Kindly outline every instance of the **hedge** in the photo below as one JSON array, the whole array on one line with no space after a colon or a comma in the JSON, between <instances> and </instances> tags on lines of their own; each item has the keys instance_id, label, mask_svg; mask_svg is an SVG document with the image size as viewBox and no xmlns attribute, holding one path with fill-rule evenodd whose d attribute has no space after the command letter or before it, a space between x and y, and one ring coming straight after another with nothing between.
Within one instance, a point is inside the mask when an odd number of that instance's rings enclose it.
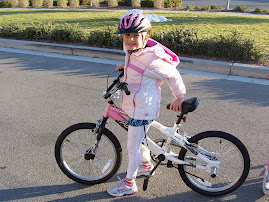
<instances>
[{"instance_id":1,"label":"hedge","mask_svg":"<svg viewBox=\"0 0 269 202\"><path fill-rule=\"evenodd\" d=\"M166 46L179 55L200 55L210 57L242 62L249 61L262 62L267 59L267 55L261 47L257 47L252 40L245 38L239 33L235 31L227 35L221 35L210 38L199 39L197 32L183 27L179 28L175 28L166 32L152 32L151 37ZM41 24L12 24L0 26L0 37L4 37L29 40L43 40L55 42L76 43L81 43L86 45L111 48L122 48L122 36L115 34L116 30L116 26L111 26L105 27L89 32L81 28L78 24L74 26L67 24L55 24L49 23L45 24L39 23Z\"/></svg>"}]
</instances>

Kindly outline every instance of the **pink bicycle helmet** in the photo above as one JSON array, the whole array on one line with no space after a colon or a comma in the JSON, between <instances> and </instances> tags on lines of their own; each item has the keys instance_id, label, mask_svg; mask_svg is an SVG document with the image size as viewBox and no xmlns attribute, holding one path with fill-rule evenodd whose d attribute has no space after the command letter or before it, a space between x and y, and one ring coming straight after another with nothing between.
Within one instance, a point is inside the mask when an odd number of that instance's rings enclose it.
<instances>
[{"instance_id":1,"label":"pink bicycle helmet","mask_svg":"<svg viewBox=\"0 0 269 202\"><path fill-rule=\"evenodd\" d=\"M118 29L116 33L118 34L129 33L136 33L146 31L148 32L151 28L151 24L149 19L141 14L133 13L132 14L124 16L120 21L118 25Z\"/></svg>"}]
</instances>

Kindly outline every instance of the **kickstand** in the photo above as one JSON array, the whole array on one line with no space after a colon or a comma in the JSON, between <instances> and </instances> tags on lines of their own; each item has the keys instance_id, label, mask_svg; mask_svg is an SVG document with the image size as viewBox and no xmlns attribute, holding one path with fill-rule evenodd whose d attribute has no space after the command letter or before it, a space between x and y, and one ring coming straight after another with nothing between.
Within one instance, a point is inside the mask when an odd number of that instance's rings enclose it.
<instances>
[{"instance_id":1,"label":"kickstand","mask_svg":"<svg viewBox=\"0 0 269 202\"><path fill-rule=\"evenodd\" d=\"M162 154L161 154L157 157L159 161L157 163L151 171L148 176L145 177L143 185L143 191L146 191L148 186L149 179L157 168L161 163L161 162L165 160L165 156Z\"/></svg>"}]
</instances>

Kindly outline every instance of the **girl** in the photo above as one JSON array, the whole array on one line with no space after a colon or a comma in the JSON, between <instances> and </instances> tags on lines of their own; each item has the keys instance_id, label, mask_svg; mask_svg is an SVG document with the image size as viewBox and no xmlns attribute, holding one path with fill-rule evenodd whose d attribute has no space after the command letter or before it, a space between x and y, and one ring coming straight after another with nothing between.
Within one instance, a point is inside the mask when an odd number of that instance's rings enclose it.
<instances>
[{"instance_id":1,"label":"girl","mask_svg":"<svg viewBox=\"0 0 269 202\"><path fill-rule=\"evenodd\" d=\"M111 186L107 188L108 193L113 196L119 196L135 194L138 190L135 182L135 178L141 175L148 175L153 168L153 166L150 161L150 153L148 149L141 144L152 121L158 117L159 113L161 93L161 87L163 80L167 81L171 89L174 99L171 104L171 110L176 111L181 110L181 106L186 89L179 73L176 67L179 62L177 55L167 48L155 41L149 38L149 34L151 27L149 19L140 14L134 13L123 17L118 24L117 34L122 34L124 45L124 50L126 53L125 60L125 64L119 64L115 70L124 69L124 82L128 83L131 94L127 96L124 92L122 94L121 107L129 117L128 136L127 140L128 162L128 166L126 178L119 183Z\"/></svg>"}]
</instances>

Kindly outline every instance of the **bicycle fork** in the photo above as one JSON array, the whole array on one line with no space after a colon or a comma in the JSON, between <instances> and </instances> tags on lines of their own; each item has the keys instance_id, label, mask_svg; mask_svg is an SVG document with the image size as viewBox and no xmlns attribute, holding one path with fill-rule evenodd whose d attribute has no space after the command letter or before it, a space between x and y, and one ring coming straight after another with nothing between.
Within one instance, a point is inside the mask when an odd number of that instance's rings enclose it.
<instances>
[{"instance_id":1,"label":"bicycle fork","mask_svg":"<svg viewBox=\"0 0 269 202\"><path fill-rule=\"evenodd\" d=\"M96 139L97 141L94 147L87 150L84 156L85 159L88 160L93 160L95 157L96 151L98 148L99 142L100 144L101 137L103 133L104 127L105 129L106 122L108 118L103 117L103 119L98 119L96 125L97 126L93 129L93 133L94 132L97 134Z\"/></svg>"}]
</instances>

